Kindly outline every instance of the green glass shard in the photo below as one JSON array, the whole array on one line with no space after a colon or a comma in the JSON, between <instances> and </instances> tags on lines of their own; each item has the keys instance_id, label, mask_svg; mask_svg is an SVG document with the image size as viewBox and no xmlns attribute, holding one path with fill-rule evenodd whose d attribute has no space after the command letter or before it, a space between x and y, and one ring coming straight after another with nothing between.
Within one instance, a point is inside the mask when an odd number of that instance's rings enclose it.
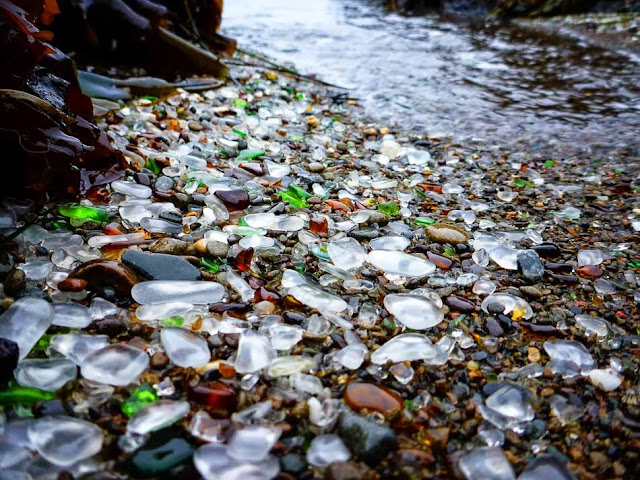
<instances>
[{"instance_id":1,"label":"green glass shard","mask_svg":"<svg viewBox=\"0 0 640 480\"><path fill-rule=\"evenodd\" d=\"M249 226L246 221L244 217L241 217L238 221L238 225L247 227Z\"/></svg>"},{"instance_id":2,"label":"green glass shard","mask_svg":"<svg viewBox=\"0 0 640 480\"><path fill-rule=\"evenodd\" d=\"M400 210L400 206L397 203L393 202L385 202L387 203L382 203L377 206L377 209L390 216L394 216L398 214Z\"/></svg>"},{"instance_id":3,"label":"green glass shard","mask_svg":"<svg viewBox=\"0 0 640 480\"><path fill-rule=\"evenodd\" d=\"M308 208L309 206L305 200L301 199L287 191L282 191L277 193L282 199L284 201L296 207L301 208Z\"/></svg>"},{"instance_id":4,"label":"green glass shard","mask_svg":"<svg viewBox=\"0 0 640 480\"><path fill-rule=\"evenodd\" d=\"M313 194L309 193L300 187L296 186L297 185L290 184L288 188L289 193L298 197L299 198L306 200L314 196Z\"/></svg>"},{"instance_id":5,"label":"green glass shard","mask_svg":"<svg viewBox=\"0 0 640 480\"><path fill-rule=\"evenodd\" d=\"M242 138L247 138L247 133L244 132L238 129L234 128L231 130Z\"/></svg>"},{"instance_id":6,"label":"green glass shard","mask_svg":"<svg viewBox=\"0 0 640 480\"><path fill-rule=\"evenodd\" d=\"M55 399L56 395L55 393L29 387L12 387L0 391L0 405L16 405L20 404L25 405L30 405L39 402L47 401Z\"/></svg>"},{"instance_id":7,"label":"green glass shard","mask_svg":"<svg viewBox=\"0 0 640 480\"><path fill-rule=\"evenodd\" d=\"M162 319L161 324L166 327L178 327L182 326L184 322L184 318L181 316L173 316Z\"/></svg>"},{"instance_id":8,"label":"green glass shard","mask_svg":"<svg viewBox=\"0 0 640 480\"><path fill-rule=\"evenodd\" d=\"M219 269L220 269L221 265L212 260L208 260L204 258L200 258L199 266L203 267L207 272L212 273L218 273Z\"/></svg>"},{"instance_id":9,"label":"green glass shard","mask_svg":"<svg viewBox=\"0 0 640 480\"><path fill-rule=\"evenodd\" d=\"M527 181L523 179L519 178L515 180L514 179L514 184L519 187L524 187L527 185Z\"/></svg>"},{"instance_id":10,"label":"green glass shard","mask_svg":"<svg viewBox=\"0 0 640 480\"><path fill-rule=\"evenodd\" d=\"M416 217L414 221L417 225L421 225L426 226L431 225L436 223L436 220L432 219L428 217Z\"/></svg>"},{"instance_id":11,"label":"green glass shard","mask_svg":"<svg viewBox=\"0 0 640 480\"><path fill-rule=\"evenodd\" d=\"M61 215L69 218L73 220L80 220L82 223L90 221L98 223L108 222L108 213L104 209L96 207L77 204L66 204L58 206L58 211Z\"/></svg>"},{"instance_id":12,"label":"green glass shard","mask_svg":"<svg viewBox=\"0 0 640 480\"><path fill-rule=\"evenodd\" d=\"M148 158L145 164L145 167L151 171L156 174L159 174L161 170L160 166L158 164L155 159L151 158Z\"/></svg>"},{"instance_id":13,"label":"green glass shard","mask_svg":"<svg viewBox=\"0 0 640 480\"><path fill-rule=\"evenodd\" d=\"M235 99L233 102L233 104L237 106L242 108L246 108L247 107L247 103L245 100L241 99Z\"/></svg>"},{"instance_id":14,"label":"green glass shard","mask_svg":"<svg viewBox=\"0 0 640 480\"><path fill-rule=\"evenodd\" d=\"M547 167L553 167L555 166L555 162L553 160L549 159L544 162L544 166Z\"/></svg>"},{"instance_id":15,"label":"green glass shard","mask_svg":"<svg viewBox=\"0 0 640 480\"><path fill-rule=\"evenodd\" d=\"M448 245L445 245L443 248L445 252L446 253L450 256L455 256L456 254L456 252L454 248Z\"/></svg>"},{"instance_id":16,"label":"green glass shard","mask_svg":"<svg viewBox=\"0 0 640 480\"><path fill-rule=\"evenodd\" d=\"M265 155L266 152L263 150L255 150L248 149L240 151L237 158L240 160L248 160L258 158Z\"/></svg>"},{"instance_id":17,"label":"green glass shard","mask_svg":"<svg viewBox=\"0 0 640 480\"><path fill-rule=\"evenodd\" d=\"M133 416L139 409L145 406L158 401L158 395L151 385L143 384L132 392L131 396L122 403L122 412L129 417Z\"/></svg>"}]
</instances>

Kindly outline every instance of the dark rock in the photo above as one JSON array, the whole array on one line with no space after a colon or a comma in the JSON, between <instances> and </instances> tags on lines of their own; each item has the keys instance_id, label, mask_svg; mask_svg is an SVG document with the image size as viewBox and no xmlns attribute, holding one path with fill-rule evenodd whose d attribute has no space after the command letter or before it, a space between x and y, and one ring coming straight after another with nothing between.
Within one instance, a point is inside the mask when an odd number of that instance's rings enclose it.
<instances>
[{"instance_id":1,"label":"dark rock","mask_svg":"<svg viewBox=\"0 0 640 480\"><path fill-rule=\"evenodd\" d=\"M504 335L504 330L500 325L498 321L493 317L489 317L487 320L487 329L491 335L498 337Z\"/></svg>"},{"instance_id":2,"label":"dark rock","mask_svg":"<svg viewBox=\"0 0 640 480\"><path fill-rule=\"evenodd\" d=\"M361 229L355 230L349 233L349 237L350 236L358 240L371 240L376 238L380 235L378 229L368 228L366 229Z\"/></svg>"},{"instance_id":3,"label":"dark rock","mask_svg":"<svg viewBox=\"0 0 640 480\"><path fill-rule=\"evenodd\" d=\"M344 411L341 415L339 420L337 432L351 452L359 459L372 466L377 464L386 457L389 453L397 448L397 438L394 432L389 427L382 425L349 411Z\"/></svg>"},{"instance_id":4,"label":"dark rock","mask_svg":"<svg viewBox=\"0 0 640 480\"><path fill-rule=\"evenodd\" d=\"M19 349L17 344L11 340L3 338L0 338L0 383L3 384L7 382L13 378L13 371L17 366L19 358Z\"/></svg>"},{"instance_id":5,"label":"dark rock","mask_svg":"<svg viewBox=\"0 0 640 480\"><path fill-rule=\"evenodd\" d=\"M537 253L533 250L524 250L518 253L517 261L518 269L523 279L528 282L533 283L539 281L544 276L544 267Z\"/></svg>"},{"instance_id":6,"label":"dark rock","mask_svg":"<svg viewBox=\"0 0 640 480\"><path fill-rule=\"evenodd\" d=\"M182 216L179 212L173 211L165 211L167 212L162 212L159 216L160 218L179 225L182 225Z\"/></svg>"},{"instance_id":7,"label":"dark rock","mask_svg":"<svg viewBox=\"0 0 640 480\"><path fill-rule=\"evenodd\" d=\"M15 296L19 292L23 290L26 286L26 275L24 271L16 268L13 268L7 275L3 283L5 293L11 296Z\"/></svg>"},{"instance_id":8,"label":"dark rock","mask_svg":"<svg viewBox=\"0 0 640 480\"><path fill-rule=\"evenodd\" d=\"M152 280L188 280L192 281L201 279L200 271L186 260L177 256L157 253L146 253L128 248L123 254L121 258L123 263L142 276Z\"/></svg>"},{"instance_id":9,"label":"dark rock","mask_svg":"<svg viewBox=\"0 0 640 480\"><path fill-rule=\"evenodd\" d=\"M300 455L291 453L283 456L280 460L280 463L283 471L290 473L297 474L302 472L307 469L307 463L304 457Z\"/></svg>"},{"instance_id":10,"label":"dark rock","mask_svg":"<svg viewBox=\"0 0 640 480\"><path fill-rule=\"evenodd\" d=\"M338 462L334 462L328 466L325 475L325 480L360 480L366 477L367 471L362 465L352 461L344 462L340 461Z\"/></svg>"},{"instance_id":11,"label":"dark rock","mask_svg":"<svg viewBox=\"0 0 640 480\"><path fill-rule=\"evenodd\" d=\"M447 297L446 297L445 301L448 306L453 310L458 311L464 313L470 313L475 311L475 305L471 302L461 297L456 296L452 295Z\"/></svg>"},{"instance_id":12,"label":"dark rock","mask_svg":"<svg viewBox=\"0 0 640 480\"><path fill-rule=\"evenodd\" d=\"M547 258L555 258L560 256L561 252L559 248L555 245L550 243L542 243L544 244L535 245L530 248L535 251L540 257Z\"/></svg>"}]
</instances>

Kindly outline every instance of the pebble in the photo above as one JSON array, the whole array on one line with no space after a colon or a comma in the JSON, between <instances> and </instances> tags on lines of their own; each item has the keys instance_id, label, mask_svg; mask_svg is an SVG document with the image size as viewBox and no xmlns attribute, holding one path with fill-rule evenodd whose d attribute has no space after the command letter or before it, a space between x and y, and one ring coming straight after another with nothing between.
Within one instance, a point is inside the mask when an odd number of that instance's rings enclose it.
<instances>
[{"instance_id":1,"label":"pebble","mask_svg":"<svg viewBox=\"0 0 640 480\"><path fill-rule=\"evenodd\" d=\"M442 224L436 224L425 227L425 230L429 238L436 243L457 245L455 244L468 244L469 238L468 234L463 230L455 226Z\"/></svg>"},{"instance_id":2,"label":"pebble","mask_svg":"<svg viewBox=\"0 0 640 480\"><path fill-rule=\"evenodd\" d=\"M344 411L340 416L337 430L338 434L355 457L371 466L375 466L397 448L397 438L395 433L388 426L379 424L373 421L349 411Z\"/></svg>"},{"instance_id":3,"label":"pebble","mask_svg":"<svg viewBox=\"0 0 640 480\"><path fill-rule=\"evenodd\" d=\"M358 411L365 409L378 412L387 415L400 411L403 407L402 399L399 394L389 389L371 384L358 382L349 384L343 394L343 398L346 404L354 410Z\"/></svg>"},{"instance_id":4,"label":"pebble","mask_svg":"<svg viewBox=\"0 0 640 480\"><path fill-rule=\"evenodd\" d=\"M201 278L199 270L184 259L173 255L154 253L144 253L136 250L128 249L122 254L121 261L141 276L150 280L178 280L195 281Z\"/></svg>"},{"instance_id":5,"label":"pebble","mask_svg":"<svg viewBox=\"0 0 640 480\"><path fill-rule=\"evenodd\" d=\"M19 347L16 342L7 338L0 338L0 384L3 384L7 382L12 378L14 369L17 367L19 358Z\"/></svg>"}]
</instances>

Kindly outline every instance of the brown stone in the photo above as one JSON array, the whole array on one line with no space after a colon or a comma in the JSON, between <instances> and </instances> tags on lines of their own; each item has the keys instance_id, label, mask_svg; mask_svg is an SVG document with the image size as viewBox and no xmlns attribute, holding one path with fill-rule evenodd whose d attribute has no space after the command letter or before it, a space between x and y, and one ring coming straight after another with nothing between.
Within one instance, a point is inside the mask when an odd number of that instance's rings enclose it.
<instances>
[{"instance_id":1,"label":"brown stone","mask_svg":"<svg viewBox=\"0 0 640 480\"><path fill-rule=\"evenodd\" d=\"M598 267L594 265L580 266L576 271L580 277L592 277L596 278L603 275L603 271Z\"/></svg>"},{"instance_id":2,"label":"brown stone","mask_svg":"<svg viewBox=\"0 0 640 480\"><path fill-rule=\"evenodd\" d=\"M98 259L86 262L78 267L69 274L69 278L79 278L87 281L88 288L100 292L107 288L112 288L120 296L130 296L132 288L139 280L135 272L126 266L116 261L107 261Z\"/></svg>"},{"instance_id":3,"label":"brown stone","mask_svg":"<svg viewBox=\"0 0 640 480\"><path fill-rule=\"evenodd\" d=\"M428 259L433 263L439 268L443 270L449 270L453 265L453 261L441 255L439 255L429 251L427 254Z\"/></svg>"},{"instance_id":4,"label":"brown stone","mask_svg":"<svg viewBox=\"0 0 640 480\"><path fill-rule=\"evenodd\" d=\"M169 363L169 359L165 352L159 351L151 355L150 362L150 367L155 370L161 370L165 368Z\"/></svg>"},{"instance_id":5,"label":"brown stone","mask_svg":"<svg viewBox=\"0 0 640 480\"><path fill-rule=\"evenodd\" d=\"M452 295L445 299L446 304L452 309L464 313L470 313L475 311L475 305L469 301L461 297L456 296Z\"/></svg>"},{"instance_id":6,"label":"brown stone","mask_svg":"<svg viewBox=\"0 0 640 480\"><path fill-rule=\"evenodd\" d=\"M398 393L385 387L378 386L371 384L357 382L359 383L352 383L345 389L343 397L345 402L350 407L357 412L363 409L374 411L387 415L401 410L403 406L403 401Z\"/></svg>"},{"instance_id":7,"label":"brown stone","mask_svg":"<svg viewBox=\"0 0 640 480\"><path fill-rule=\"evenodd\" d=\"M249 206L250 200L248 194L244 190L240 189L234 190L217 190L215 194L225 205L229 210L243 210Z\"/></svg>"},{"instance_id":8,"label":"brown stone","mask_svg":"<svg viewBox=\"0 0 640 480\"><path fill-rule=\"evenodd\" d=\"M340 461L338 462L334 462L328 466L325 475L325 480L360 480L365 477L367 469L364 467L352 461L344 462Z\"/></svg>"},{"instance_id":9,"label":"brown stone","mask_svg":"<svg viewBox=\"0 0 640 480\"><path fill-rule=\"evenodd\" d=\"M23 290L26 286L26 275L24 271L16 268L13 268L7 275L3 283L4 289L6 294L12 296Z\"/></svg>"}]
</instances>

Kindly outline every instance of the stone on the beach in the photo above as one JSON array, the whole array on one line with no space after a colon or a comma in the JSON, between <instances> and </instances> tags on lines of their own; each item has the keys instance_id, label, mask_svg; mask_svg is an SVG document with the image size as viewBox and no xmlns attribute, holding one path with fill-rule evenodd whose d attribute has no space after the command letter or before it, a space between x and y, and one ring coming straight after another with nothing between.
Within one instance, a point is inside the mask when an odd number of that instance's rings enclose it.
<instances>
[{"instance_id":1,"label":"stone on the beach","mask_svg":"<svg viewBox=\"0 0 640 480\"><path fill-rule=\"evenodd\" d=\"M238 373L252 373L269 366L276 357L276 351L266 336L260 333L250 330L246 330L240 336L234 367Z\"/></svg>"},{"instance_id":2,"label":"stone on the beach","mask_svg":"<svg viewBox=\"0 0 640 480\"><path fill-rule=\"evenodd\" d=\"M58 326L74 328L85 328L93 321L89 308L83 305L69 302L69 303L53 304L54 314L52 324Z\"/></svg>"},{"instance_id":3,"label":"stone on the beach","mask_svg":"<svg viewBox=\"0 0 640 480\"><path fill-rule=\"evenodd\" d=\"M426 336L420 334L410 333L408 334L402 334L392 338L371 354L371 361L375 364L383 365L389 360L394 363L406 361L433 359L438 356L438 350Z\"/></svg>"},{"instance_id":4,"label":"stone on the beach","mask_svg":"<svg viewBox=\"0 0 640 480\"><path fill-rule=\"evenodd\" d=\"M468 234L460 228L452 225L442 224L434 224L426 227L425 230L429 238L434 242L444 244L450 244L454 245L459 244L467 244L469 240Z\"/></svg>"},{"instance_id":5,"label":"stone on the beach","mask_svg":"<svg viewBox=\"0 0 640 480\"><path fill-rule=\"evenodd\" d=\"M371 466L375 466L388 456L388 454L397 448L397 437L393 430L387 426L382 425L350 411L345 410L340 414L337 432L340 437L348 448L358 460L361 460Z\"/></svg>"},{"instance_id":6,"label":"stone on the beach","mask_svg":"<svg viewBox=\"0 0 640 480\"><path fill-rule=\"evenodd\" d=\"M381 270L385 273L399 275L407 277L420 277L428 275L434 272L436 268L433 263L416 256L397 251L373 250L367 256L368 262L377 269Z\"/></svg>"},{"instance_id":7,"label":"stone on the beach","mask_svg":"<svg viewBox=\"0 0 640 480\"><path fill-rule=\"evenodd\" d=\"M189 403L185 401L161 400L160 401L149 404L137 410L129 420L127 427L127 432L132 434L143 435L165 428L173 424L188 415L190 408Z\"/></svg>"},{"instance_id":8,"label":"stone on the beach","mask_svg":"<svg viewBox=\"0 0 640 480\"><path fill-rule=\"evenodd\" d=\"M17 343L7 338L0 338L0 383L4 383L9 381L12 378L14 369L17 367L19 359L19 347Z\"/></svg>"},{"instance_id":9,"label":"stone on the beach","mask_svg":"<svg viewBox=\"0 0 640 480\"><path fill-rule=\"evenodd\" d=\"M387 415L400 411L403 407L402 397L396 392L381 386L368 383L356 382L348 385L343 394L343 399L348 406L357 412L363 409L374 411Z\"/></svg>"},{"instance_id":10,"label":"stone on the beach","mask_svg":"<svg viewBox=\"0 0 640 480\"><path fill-rule=\"evenodd\" d=\"M477 448L469 453L460 458L458 465L466 480L515 480L515 474L509 462L501 449L497 447L485 447L483 448Z\"/></svg>"},{"instance_id":11,"label":"stone on the beach","mask_svg":"<svg viewBox=\"0 0 640 480\"><path fill-rule=\"evenodd\" d=\"M576 480L576 476L571 471L566 464L553 455L544 455L533 459L517 479L519 480Z\"/></svg>"},{"instance_id":12,"label":"stone on the beach","mask_svg":"<svg viewBox=\"0 0 640 480\"><path fill-rule=\"evenodd\" d=\"M384 306L397 320L407 327L416 330L422 330L436 326L443 321L444 317L443 311L425 297L406 294L389 294L384 299Z\"/></svg>"},{"instance_id":13,"label":"stone on the beach","mask_svg":"<svg viewBox=\"0 0 640 480\"><path fill-rule=\"evenodd\" d=\"M151 436L142 447L135 451L131 459L132 466L145 477L152 476L156 478L191 460L194 450L190 443L183 438L178 437L169 429L150 434Z\"/></svg>"},{"instance_id":14,"label":"stone on the beach","mask_svg":"<svg viewBox=\"0 0 640 480\"><path fill-rule=\"evenodd\" d=\"M513 385L506 385L501 387L490 395L485 401L484 405L479 405L478 408L484 419L497 427L501 429L520 429L527 423L534 419L535 413L529 401L527 392L519 386Z\"/></svg>"},{"instance_id":15,"label":"stone on the beach","mask_svg":"<svg viewBox=\"0 0 640 480\"><path fill-rule=\"evenodd\" d=\"M300 302L310 307L322 312L326 311L335 313L339 313L343 311L347 308L347 303L341 298L335 295L329 293L321 289L305 284L301 284L289 288L288 293Z\"/></svg>"},{"instance_id":16,"label":"stone on the beach","mask_svg":"<svg viewBox=\"0 0 640 480\"><path fill-rule=\"evenodd\" d=\"M53 391L57 390L70 381L75 379L77 375L77 367L72 361L60 358L54 358L50 359L25 359L20 362L14 372L14 376L20 386L36 388L47 391Z\"/></svg>"},{"instance_id":17,"label":"stone on the beach","mask_svg":"<svg viewBox=\"0 0 640 480\"><path fill-rule=\"evenodd\" d=\"M615 372L610 368L604 369L594 369L590 371L588 375L590 380L592 384L598 387L607 392L615 390L622 384L622 378Z\"/></svg>"},{"instance_id":18,"label":"stone on the beach","mask_svg":"<svg viewBox=\"0 0 640 480\"><path fill-rule=\"evenodd\" d=\"M196 333L186 329L177 327L164 327L160 334L162 344L170 360L176 365L185 368L191 367L195 368L206 365L211 360L211 354L207 342L203 337Z\"/></svg>"},{"instance_id":19,"label":"stone on the beach","mask_svg":"<svg viewBox=\"0 0 640 480\"><path fill-rule=\"evenodd\" d=\"M149 304L175 302L185 302L197 304L202 304L215 303L221 301L225 294L224 287L218 283L205 281L177 281L155 280L149 281L141 282L134 286L131 292L132 297L137 303L144 304Z\"/></svg>"},{"instance_id":20,"label":"stone on the beach","mask_svg":"<svg viewBox=\"0 0 640 480\"><path fill-rule=\"evenodd\" d=\"M254 461L250 462L237 460L228 454L229 448L225 445L211 443L198 448L193 456L193 461L197 470L205 480L270 480L276 477L280 471L280 466L277 458L270 455L265 459L261 461Z\"/></svg>"},{"instance_id":21,"label":"stone on the beach","mask_svg":"<svg viewBox=\"0 0 640 480\"><path fill-rule=\"evenodd\" d=\"M281 434L281 430L277 428L258 426L248 426L236 431L229 441L227 454L236 460L247 462L260 462L266 459L271 449L275 445Z\"/></svg>"},{"instance_id":22,"label":"stone on the beach","mask_svg":"<svg viewBox=\"0 0 640 480\"><path fill-rule=\"evenodd\" d=\"M92 352L85 356L81 363L81 372L83 377L88 380L109 385L118 386L126 386L136 381L140 375L149 366L149 357L144 351L126 344L113 344Z\"/></svg>"},{"instance_id":23,"label":"stone on the beach","mask_svg":"<svg viewBox=\"0 0 640 480\"><path fill-rule=\"evenodd\" d=\"M109 337L105 335L92 335L76 332L72 332L67 334L61 334L53 336L50 341L50 347L54 350L73 362L77 365L81 365L88 354L101 349L109 344Z\"/></svg>"},{"instance_id":24,"label":"stone on the beach","mask_svg":"<svg viewBox=\"0 0 640 480\"><path fill-rule=\"evenodd\" d=\"M20 359L26 357L33 347L47 330L52 323L54 315L54 311L52 305L43 299L34 297L24 297L14 302L0 317L0 338L4 338L14 342L18 345L20 354Z\"/></svg>"},{"instance_id":25,"label":"stone on the beach","mask_svg":"<svg viewBox=\"0 0 640 480\"><path fill-rule=\"evenodd\" d=\"M128 248L122 255L121 259L123 263L142 276L150 280L175 280L194 281L199 280L201 276L200 271L186 260L180 257L173 255L154 253L146 253Z\"/></svg>"},{"instance_id":26,"label":"stone on the beach","mask_svg":"<svg viewBox=\"0 0 640 480\"><path fill-rule=\"evenodd\" d=\"M518 252L517 257L517 267L523 279L528 282L533 283L540 281L544 275L544 267L539 258L538 254L533 250L523 250Z\"/></svg>"},{"instance_id":27,"label":"stone on the beach","mask_svg":"<svg viewBox=\"0 0 640 480\"><path fill-rule=\"evenodd\" d=\"M60 467L67 467L96 454L101 450L104 436L101 429L92 423L76 418L59 416L61 417L44 417L30 424L27 430L28 437L31 445L44 459Z\"/></svg>"},{"instance_id":28,"label":"stone on the beach","mask_svg":"<svg viewBox=\"0 0 640 480\"><path fill-rule=\"evenodd\" d=\"M601 264L604 260L604 256L601 250L593 249L586 250L580 250L577 255L578 265L579 267L586 266L595 266Z\"/></svg>"},{"instance_id":29,"label":"stone on the beach","mask_svg":"<svg viewBox=\"0 0 640 480\"><path fill-rule=\"evenodd\" d=\"M551 340L544 342L543 347L552 360L546 365L554 374L558 374L564 377L572 377L580 374L586 375L597 366L589 351L584 345L579 342L570 340Z\"/></svg>"},{"instance_id":30,"label":"stone on the beach","mask_svg":"<svg viewBox=\"0 0 640 480\"><path fill-rule=\"evenodd\" d=\"M327 251L334 265L338 268L346 271L359 268L363 265L366 257L364 249L356 239L349 237L345 237L338 240L333 240L328 243Z\"/></svg>"},{"instance_id":31,"label":"stone on the beach","mask_svg":"<svg viewBox=\"0 0 640 480\"><path fill-rule=\"evenodd\" d=\"M339 436L332 434L317 435L312 441L307 453L307 462L311 465L319 467L325 467L335 462L348 460L351 456L351 454Z\"/></svg>"}]
</instances>

